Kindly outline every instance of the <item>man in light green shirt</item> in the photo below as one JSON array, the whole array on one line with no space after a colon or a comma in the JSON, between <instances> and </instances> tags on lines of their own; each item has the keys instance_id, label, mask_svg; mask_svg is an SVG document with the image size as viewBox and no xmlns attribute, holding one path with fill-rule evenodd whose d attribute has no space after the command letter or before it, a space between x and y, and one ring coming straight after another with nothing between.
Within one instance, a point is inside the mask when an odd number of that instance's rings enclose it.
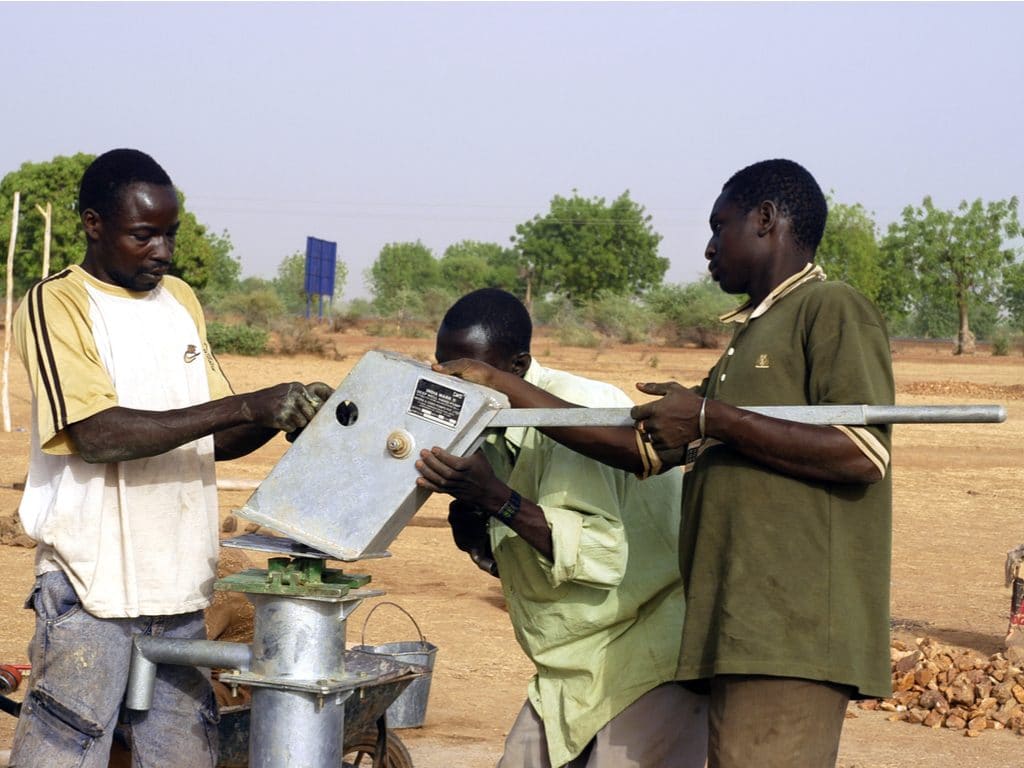
<instances>
[{"instance_id":1,"label":"man in light green shirt","mask_svg":"<svg viewBox=\"0 0 1024 768\"><path fill-rule=\"evenodd\" d=\"M528 699L509 734L499 768L648 768L704 766L706 749L706 699L674 683L685 605L677 558L681 473L674 472L644 481L573 452L531 428L509 428L490 437L479 453L461 459L438 448L420 453L420 486L455 496L449 518L458 544L483 568L500 577L516 638L538 669L529 686ZM439 362L471 357L515 374L562 399L589 407L631 407L632 401L617 387L541 367L530 355L531 322L524 306L510 293L486 288L463 297L448 312L438 333L436 355Z\"/></svg>"}]
</instances>

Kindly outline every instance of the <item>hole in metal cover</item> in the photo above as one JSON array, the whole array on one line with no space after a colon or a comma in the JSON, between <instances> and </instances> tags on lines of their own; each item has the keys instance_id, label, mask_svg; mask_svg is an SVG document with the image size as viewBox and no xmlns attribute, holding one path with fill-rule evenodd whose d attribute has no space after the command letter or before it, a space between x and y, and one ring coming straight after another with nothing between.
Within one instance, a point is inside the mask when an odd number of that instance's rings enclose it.
<instances>
[{"instance_id":1,"label":"hole in metal cover","mask_svg":"<svg viewBox=\"0 0 1024 768\"><path fill-rule=\"evenodd\" d=\"M343 426L351 426L357 422L359 414L358 408L353 401L344 400L338 404L335 414L337 421Z\"/></svg>"}]
</instances>

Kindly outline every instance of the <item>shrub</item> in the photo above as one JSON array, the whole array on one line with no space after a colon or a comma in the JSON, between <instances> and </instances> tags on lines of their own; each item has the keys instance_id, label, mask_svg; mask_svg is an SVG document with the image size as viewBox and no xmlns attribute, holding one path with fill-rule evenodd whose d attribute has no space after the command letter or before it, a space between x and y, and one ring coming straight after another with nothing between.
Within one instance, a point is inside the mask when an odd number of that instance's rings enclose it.
<instances>
[{"instance_id":1,"label":"shrub","mask_svg":"<svg viewBox=\"0 0 1024 768\"><path fill-rule=\"evenodd\" d=\"M221 312L240 316L247 324L269 328L272 321L284 314L285 308L279 296L274 290L265 288L257 288L250 291L228 294L218 303L217 309Z\"/></svg>"},{"instance_id":2,"label":"shrub","mask_svg":"<svg viewBox=\"0 0 1024 768\"><path fill-rule=\"evenodd\" d=\"M632 297L609 294L605 294L590 302L584 308L584 316L600 333L623 343L636 343L648 341L655 323L654 313L645 306Z\"/></svg>"},{"instance_id":3,"label":"shrub","mask_svg":"<svg viewBox=\"0 0 1024 768\"><path fill-rule=\"evenodd\" d=\"M229 325L217 322L210 322L207 327L207 337L211 347L215 353L223 353L255 356L266 353L269 333L264 329L243 325Z\"/></svg>"},{"instance_id":4,"label":"shrub","mask_svg":"<svg viewBox=\"0 0 1024 768\"><path fill-rule=\"evenodd\" d=\"M339 332L356 325L361 321L375 315L371 302L364 298L355 298L339 310L332 310L329 319L330 327L333 332Z\"/></svg>"},{"instance_id":5,"label":"shrub","mask_svg":"<svg viewBox=\"0 0 1024 768\"><path fill-rule=\"evenodd\" d=\"M286 355L293 355L302 353L324 356L327 352L327 344L315 333L314 323L303 318L287 318L275 322L273 329L277 336L277 352Z\"/></svg>"},{"instance_id":6,"label":"shrub","mask_svg":"<svg viewBox=\"0 0 1024 768\"><path fill-rule=\"evenodd\" d=\"M703 348L716 348L719 344L718 336L726 330L717 317L735 305L736 299L725 294L707 277L698 282L685 285L665 285L652 292L648 299L648 305L664 324L664 332L668 343L680 345L691 341Z\"/></svg>"},{"instance_id":7,"label":"shrub","mask_svg":"<svg viewBox=\"0 0 1024 768\"><path fill-rule=\"evenodd\" d=\"M995 330L991 337L991 348L993 356L1007 356L1010 351L1012 341L1010 332L1004 327L1000 327Z\"/></svg>"},{"instance_id":8,"label":"shrub","mask_svg":"<svg viewBox=\"0 0 1024 768\"><path fill-rule=\"evenodd\" d=\"M601 340L597 334L585 325L578 323L568 323L559 326L556 331L556 337L561 345L591 348L600 346Z\"/></svg>"}]
</instances>

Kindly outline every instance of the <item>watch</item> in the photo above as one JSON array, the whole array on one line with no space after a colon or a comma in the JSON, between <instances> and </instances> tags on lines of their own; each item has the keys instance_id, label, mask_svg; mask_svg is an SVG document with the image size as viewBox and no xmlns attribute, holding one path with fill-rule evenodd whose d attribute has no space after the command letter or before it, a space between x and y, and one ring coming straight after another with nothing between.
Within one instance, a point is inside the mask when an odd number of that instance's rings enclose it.
<instances>
[{"instance_id":1,"label":"watch","mask_svg":"<svg viewBox=\"0 0 1024 768\"><path fill-rule=\"evenodd\" d=\"M521 497L519 493L514 490L511 490L510 496L494 515L500 521L507 524L517 515L520 510L521 504Z\"/></svg>"}]
</instances>

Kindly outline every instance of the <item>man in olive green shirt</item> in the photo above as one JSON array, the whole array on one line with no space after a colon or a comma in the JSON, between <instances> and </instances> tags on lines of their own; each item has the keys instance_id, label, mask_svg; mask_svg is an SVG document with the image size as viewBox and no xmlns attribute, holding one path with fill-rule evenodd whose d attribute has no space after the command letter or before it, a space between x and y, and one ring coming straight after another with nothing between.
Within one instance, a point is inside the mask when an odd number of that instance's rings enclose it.
<instances>
[{"instance_id":1,"label":"man in olive green shirt","mask_svg":"<svg viewBox=\"0 0 1024 768\"><path fill-rule=\"evenodd\" d=\"M891 555L891 428L807 425L742 411L748 405L892 404L895 392L885 323L870 302L847 285L829 281L812 263L827 217L827 202L812 174L790 160L768 160L742 169L726 182L710 213L711 236L705 252L711 276L725 292L749 297L741 307L723 319L736 324L731 343L708 377L693 390L673 382L638 384L639 390L661 398L632 409L645 441L637 442L629 428L548 428L544 432L584 454L639 473L650 471L654 457L665 466L687 464L679 554L688 605L677 677L710 692L708 768L826 768L834 765L849 698L889 695L889 579ZM564 407L567 403L475 361L458 361L438 369L503 391L515 407Z\"/></svg>"},{"instance_id":2,"label":"man in olive green shirt","mask_svg":"<svg viewBox=\"0 0 1024 768\"><path fill-rule=\"evenodd\" d=\"M499 575L517 640L538 669L528 688L528 699L508 737L500 768L626 768L703 767L706 748L706 699L674 683L685 604L676 558L681 478L679 471L641 482L637 478L573 452L531 428L509 428L489 439L475 457L458 458L438 448L420 454L421 486L455 496L450 517L457 542L481 567ZM621 391L609 385L541 367L529 354L531 323L525 307L513 295L491 288L468 294L450 309L439 330L436 355L439 362L468 357L491 363L567 400L594 407L631 407L633 402Z\"/></svg>"}]
</instances>

